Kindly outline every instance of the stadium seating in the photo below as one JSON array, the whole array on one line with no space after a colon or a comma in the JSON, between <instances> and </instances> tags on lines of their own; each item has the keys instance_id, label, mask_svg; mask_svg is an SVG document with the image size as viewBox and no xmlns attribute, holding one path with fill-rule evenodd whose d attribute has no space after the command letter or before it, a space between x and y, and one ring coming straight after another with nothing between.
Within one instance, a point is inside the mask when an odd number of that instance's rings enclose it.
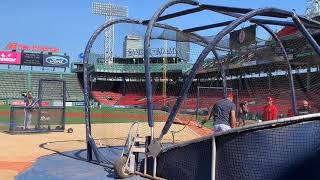
<instances>
[{"instance_id":1,"label":"stadium seating","mask_svg":"<svg viewBox=\"0 0 320 180\"><path fill-rule=\"evenodd\" d=\"M84 100L83 99L83 93L82 88L80 84L78 79L77 78L76 74L62 74L62 78L66 81L67 95L67 100L72 101Z\"/></svg>"},{"instance_id":2,"label":"stadium seating","mask_svg":"<svg viewBox=\"0 0 320 180\"><path fill-rule=\"evenodd\" d=\"M27 75L26 73L6 72L2 72L1 70L0 75L0 80L1 84L0 89L0 98L5 99L17 99L22 98L21 93L22 92L27 90Z\"/></svg>"},{"instance_id":3,"label":"stadium seating","mask_svg":"<svg viewBox=\"0 0 320 180\"><path fill-rule=\"evenodd\" d=\"M37 97L38 95L39 80L42 78L55 78L60 79L60 75L59 74L43 73L32 73L30 74L31 78L31 91L32 91L34 96Z\"/></svg>"},{"instance_id":4,"label":"stadium seating","mask_svg":"<svg viewBox=\"0 0 320 180\"><path fill-rule=\"evenodd\" d=\"M114 64L110 66L106 66L97 64L95 64L95 69L97 72L101 72L120 73L144 73L145 71L144 65L142 64L118 64L114 63ZM175 64L167 64L167 70L170 71L181 70L179 71L185 72L191 69L192 65L193 64L181 63L177 63ZM151 72L162 72L163 70L163 64L159 64L155 63L153 64L151 64Z\"/></svg>"},{"instance_id":5,"label":"stadium seating","mask_svg":"<svg viewBox=\"0 0 320 180\"><path fill-rule=\"evenodd\" d=\"M120 93L111 92L101 91L103 92L99 91L94 91L93 90L92 95L94 98L94 99L103 104L108 106L112 106L116 104L122 96Z\"/></svg>"},{"instance_id":6,"label":"stadium seating","mask_svg":"<svg viewBox=\"0 0 320 180\"><path fill-rule=\"evenodd\" d=\"M18 72L7 71L3 70L4 71L0 71L0 79L1 83L0 90L0 99L22 99L21 93L30 90L33 92L33 96L36 97L38 96L38 92L39 80L42 78L54 78L61 79L61 78L66 80L67 92L67 101L83 101L83 95L80 84L77 78L76 74L62 73L52 73L32 72L28 72L24 71ZM46 87L52 89L56 87Z\"/></svg>"}]
</instances>

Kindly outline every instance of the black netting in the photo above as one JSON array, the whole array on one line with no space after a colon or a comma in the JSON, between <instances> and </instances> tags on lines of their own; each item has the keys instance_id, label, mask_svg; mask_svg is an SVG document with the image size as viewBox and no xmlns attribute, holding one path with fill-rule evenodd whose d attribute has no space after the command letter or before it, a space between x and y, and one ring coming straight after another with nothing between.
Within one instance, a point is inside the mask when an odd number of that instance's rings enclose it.
<instances>
[{"instance_id":1,"label":"black netting","mask_svg":"<svg viewBox=\"0 0 320 180\"><path fill-rule=\"evenodd\" d=\"M210 179L211 161L211 138L197 139L212 134L212 120L200 126L199 122L206 120L213 105L219 100L223 98L223 86L226 85L226 92L235 94L236 114L240 115L239 109L240 104L248 104L249 113L243 116L243 123L237 123L238 127L270 120L277 120L288 117L299 115L301 108L309 108L309 114L318 112L318 83L319 75L318 57L309 46L306 40L297 33L286 36L278 35L288 54L288 60L284 58L280 44L270 36L262 39L256 36L256 31L266 31L259 26L251 26L250 30L254 31L250 41L243 44L239 42L246 39L241 31L231 32L238 36L226 35L213 50L216 52L210 52L205 59L197 59L206 46L204 42L196 38L192 38L186 34L160 28L153 28L150 46L150 64L155 137L163 135L162 143L187 143L169 148L158 157L158 175L170 179ZM92 136L95 143L100 149L124 146L128 135L134 135L138 134L143 137L151 134L147 114L146 81L145 74L143 41L147 27L134 24L117 24L113 27L115 36L112 45L108 44L111 40L105 32L98 35L89 54L89 64L94 70L90 72L90 102L91 108L100 108L91 112L91 122ZM301 163L316 152L318 143L314 138L310 141L311 136L317 136L319 123L315 120L306 122L289 122L255 128L239 133L232 133L217 137L217 179L272 179L283 178L287 172L299 167ZM189 89L183 89L190 73L195 73ZM274 105L277 110L272 114L272 119L266 116L269 112L268 103ZM165 123L171 112L177 110L176 116L165 127ZM195 71L191 70L197 60L204 61ZM178 100L178 98L185 97L178 109L173 109ZM214 40L214 36L202 38L206 40ZM307 100L309 105L301 107ZM296 104L298 113L294 114ZM251 23L243 23L242 26ZM236 46L231 42L237 42Z\"/></svg>"},{"instance_id":2,"label":"black netting","mask_svg":"<svg viewBox=\"0 0 320 180\"><path fill-rule=\"evenodd\" d=\"M61 80L51 80L41 79L40 82L38 96L41 100L42 102L51 101L53 102L49 104L53 105L51 106L63 106L63 100L64 102L66 97L65 82Z\"/></svg>"},{"instance_id":3,"label":"black netting","mask_svg":"<svg viewBox=\"0 0 320 180\"><path fill-rule=\"evenodd\" d=\"M320 121L314 119L313 121L280 123L276 125L268 125L238 133L230 133L225 135L217 136L216 141L217 150L216 179L222 180L241 179L303 179L309 176L312 180L320 177L319 170L314 166L319 159L319 147L320 143L318 139L320 135ZM211 161L212 139L209 137L166 149L159 157L157 167L157 175L169 179L211 179Z\"/></svg>"},{"instance_id":4,"label":"black netting","mask_svg":"<svg viewBox=\"0 0 320 180\"><path fill-rule=\"evenodd\" d=\"M63 131L64 125L64 121L63 108L59 107L41 107L29 108L18 106L13 106L11 107L10 118L10 123L9 132L12 133L17 133L38 132L59 131ZM28 124L28 122L30 118L30 124ZM26 119L28 117L29 119Z\"/></svg>"},{"instance_id":5,"label":"black netting","mask_svg":"<svg viewBox=\"0 0 320 180\"><path fill-rule=\"evenodd\" d=\"M198 121L199 123L205 119L209 114L211 112L214 105L217 101L221 100L222 97L224 97L223 87L216 87L211 84L212 86L205 87L203 86L198 86L197 94L196 99L196 111L195 111L197 123ZM226 94L233 94L235 99L235 103L237 104L237 101L238 93L236 89L227 88Z\"/></svg>"}]
</instances>

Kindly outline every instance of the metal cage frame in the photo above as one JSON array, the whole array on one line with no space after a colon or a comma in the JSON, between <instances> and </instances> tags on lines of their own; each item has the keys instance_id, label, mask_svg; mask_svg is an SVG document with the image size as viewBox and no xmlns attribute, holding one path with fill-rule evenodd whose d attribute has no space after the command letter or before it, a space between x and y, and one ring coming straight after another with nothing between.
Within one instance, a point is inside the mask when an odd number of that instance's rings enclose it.
<instances>
[{"instance_id":1,"label":"metal cage frame","mask_svg":"<svg viewBox=\"0 0 320 180\"><path fill-rule=\"evenodd\" d=\"M62 130L66 129L65 128L65 123L66 107L67 91L66 85L66 81L62 79L52 78L41 78L39 81L38 95L39 105L40 109L42 106L42 89L42 85L44 81L55 82L61 82L63 83L62 88L63 88L62 107L61 107L63 112L62 117L62 123L61 121L62 126ZM40 122L40 121L41 120L37 121ZM40 119L40 116L39 117Z\"/></svg>"},{"instance_id":2,"label":"metal cage frame","mask_svg":"<svg viewBox=\"0 0 320 180\"><path fill-rule=\"evenodd\" d=\"M66 98L66 91L67 93L66 86L66 81L61 79L45 78L40 78L38 84L38 97L36 100L38 105L37 107L38 111L38 115L37 124L35 129L30 130L16 131L14 127L14 121L13 123L15 109L24 109L27 107L23 106L11 106L10 111L9 133L13 134L18 133L30 133L49 132L60 132L65 130L65 122L66 106L66 102L65 104ZM62 82L63 89L62 106L57 107L53 106L47 106L49 107L42 106L42 85L44 81L55 82ZM62 111L61 124L61 128L57 129L42 129L36 128L40 127L41 115L41 111L44 110L48 110L50 109L61 109Z\"/></svg>"},{"instance_id":3,"label":"metal cage frame","mask_svg":"<svg viewBox=\"0 0 320 180\"><path fill-rule=\"evenodd\" d=\"M279 44L285 60L287 62L291 94L291 98L292 108L295 114L297 113L297 103L294 84L293 85L292 69L285 49L279 38L267 25L275 25L296 27L307 40L318 55L320 55L320 48L306 28L320 29L320 23L295 14L297 13L275 8L267 8L251 9L231 7L219 6L207 4L202 4L193 0L172 0L160 7L149 20L141 21L127 18L115 20L103 24L95 31L89 40L85 48L83 64L84 66L83 72L85 111L86 132L87 150L87 160L92 162L92 152L94 153L99 164L103 164L103 156L99 153L91 135L90 107L89 102L90 92L89 79L90 75L89 68L89 54L97 36L105 29L110 26L119 23L125 23L138 24L147 26L146 33L144 39L144 62L145 68L146 90L147 104L148 124L150 128L151 139L161 141L164 135L167 134L181 105L184 100L189 89L196 74L196 71L211 51L220 63L220 72L223 78L224 96L226 96L226 87L227 89L226 77L223 64L219 59L214 50L223 37L232 31L242 23L248 21L257 24L267 31L275 40ZM154 128L151 73L150 70L150 44L152 31L154 27L158 27L171 30L182 33L186 36L195 39L204 44L205 48L198 57L184 83L176 102L171 111L159 138L154 138ZM222 22L181 30L173 26L157 23L161 21L175 18L181 16L195 13L206 10L236 18L235 20ZM212 29L218 27L225 27L215 37L213 40L209 41L194 32L204 30ZM163 15L165 10L177 4L184 4L192 6L193 8ZM286 21L254 18L255 16L270 17L284 19L290 18L293 21ZM156 168L156 163L154 163L154 170ZM154 171L153 176L157 173Z\"/></svg>"}]
</instances>

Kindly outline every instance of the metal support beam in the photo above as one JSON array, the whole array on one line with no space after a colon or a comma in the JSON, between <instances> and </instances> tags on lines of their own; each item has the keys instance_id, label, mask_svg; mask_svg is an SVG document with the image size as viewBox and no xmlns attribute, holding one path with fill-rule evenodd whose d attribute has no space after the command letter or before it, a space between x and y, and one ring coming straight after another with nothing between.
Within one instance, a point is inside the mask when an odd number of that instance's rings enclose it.
<instances>
[{"instance_id":1,"label":"metal support beam","mask_svg":"<svg viewBox=\"0 0 320 180\"><path fill-rule=\"evenodd\" d=\"M244 22L257 15L263 14L266 13L282 13L283 11L278 9L270 8L265 8L263 9L257 9L250 12L237 19L226 27L221 31L219 33L202 52L196 61L189 74L184 84L177 100L172 110L160 135L159 139L163 138L164 135L168 132L179 109L182 103L185 98L188 91L196 74L197 69L199 68L204 60L212 49L214 49L216 45L220 42L222 38L233 30L239 25Z\"/></svg>"},{"instance_id":2,"label":"metal support beam","mask_svg":"<svg viewBox=\"0 0 320 180\"><path fill-rule=\"evenodd\" d=\"M88 41L84 52L83 67L83 72L84 94L84 100L85 108L84 106L85 114L86 135L87 149L87 160L90 161L92 160L92 152L94 147L91 146L89 142L91 141L91 127L90 106L89 102L90 98L90 76L91 70L89 69L93 66L89 64L89 55L91 51L93 44L98 36L107 28L115 24L122 23L134 24L138 24L142 25L142 22L137 20L125 18L124 19L120 19L112 20L111 22L107 22L100 26L93 34ZM154 26L157 27L174 31L182 33L180 30L174 27L167 25L156 23L155 22ZM199 40L200 36L199 36L195 34L189 34L184 34L191 39Z\"/></svg>"},{"instance_id":3,"label":"metal support beam","mask_svg":"<svg viewBox=\"0 0 320 180\"><path fill-rule=\"evenodd\" d=\"M292 106L292 110L296 116L298 114L297 109L297 105L296 94L293 77L291 64L290 63L287 53L283 44L277 35L267 26L262 24L257 24L266 30L277 42L279 44L283 54L285 60L288 66L288 73L290 85L291 99Z\"/></svg>"},{"instance_id":4,"label":"metal support beam","mask_svg":"<svg viewBox=\"0 0 320 180\"><path fill-rule=\"evenodd\" d=\"M157 22L162 21L169 19L176 18L174 17L179 17L181 16L190 14L202 11L203 9L204 11L204 9L200 7L196 7L194 8L193 8L186 10L173 13L162 16L157 19ZM150 20L145 20L144 19L143 24L148 24ZM196 3L192 4L195 5L199 5Z\"/></svg>"},{"instance_id":5,"label":"metal support beam","mask_svg":"<svg viewBox=\"0 0 320 180\"><path fill-rule=\"evenodd\" d=\"M311 76L310 78L311 74L310 64L308 64L307 69L307 92L310 92L310 87L311 83L310 80Z\"/></svg>"},{"instance_id":6,"label":"metal support beam","mask_svg":"<svg viewBox=\"0 0 320 180\"><path fill-rule=\"evenodd\" d=\"M274 25L285 26L296 27L296 26L294 22L282 21L277 20L261 19L252 18L252 19L248 20L253 23L262 24ZM184 28L183 32L193 32L211 29L213 28L226 26L232 22L234 21L224 21L226 22L221 22L213 24L201 26L185 29ZM304 23L307 28L319 29L320 27L320 23L318 23L318 24L312 21ZM242 16L243 14L227 12L220 12L220 13L233 17L238 18Z\"/></svg>"},{"instance_id":7,"label":"metal support beam","mask_svg":"<svg viewBox=\"0 0 320 180\"><path fill-rule=\"evenodd\" d=\"M198 2L190 0L174 0L165 4L156 11L148 23L148 24L144 40L144 62L145 68L146 88L147 105L148 119L148 123L149 127L153 127L154 125L153 112L152 91L151 77L150 64L150 44L152 32L153 28L161 15L166 9L172 6L177 4L181 4L198 5ZM151 132L152 135L154 134L155 133ZM152 136L152 140L155 138Z\"/></svg>"},{"instance_id":8,"label":"metal support beam","mask_svg":"<svg viewBox=\"0 0 320 180\"><path fill-rule=\"evenodd\" d=\"M172 13L158 17L157 22L174 18L186 15L191 14L205 10L208 10L219 13L226 13L224 12L233 13L237 13L242 15L249 12L253 10L254 9L246 8L241 8L222 6L203 4L199 5L199 3L195 1L193 1L191 5L187 0L180 0L179 4L180 3L185 3L185 2L190 5L198 6L196 7L181 11ZM276 13L270 12L265 13L261 14L261 16L265 16L279 18L287 18L291 16L291 12L286 11L274 8L275 9L276 9ZM151 20L145 20L141 23L145 24L148 24Z\"/></svg>"},{"instance_id":9,"label":"metal support beam","mask_svg":"<svg viewBox=\"0 0 320 180\"><path fill-rule=\"evenodd\" d=\"M313 48L317 53L319 56L320 54L320 48L316 41L314 39L303 24L302 23L299 18L294 12L292 18L292 19L296 25L296 26L299 30L304 36L308 41Z\"/></svg>"},{"instance_id":10,"label":"metal support beam","mask_svg":"<svg viewBox=\"0 0 320 180\"><path fill-rule=\"evenodd\" d=\"M223 62L219 59L218 55L214 49L213 51L212 51L219 64L220 68L221 78L222 76L223 91L223 97L226 98L227 98L227 83L226 79L225 68Z\"/></svg>"},{"instance_id":11,"label":"metal support beam","mask_svg":"<svg viewBox=\"0 0 320 180\"><path fill-rule=\"evenodd\" d=\"M215 180L216 178L216 156L217 158L216 151L216 144L215 137L216 136L212 135L212 157L211 172L211 180Z\"/></svg>"},{"instance_id":12,"label":"metal support beam","mask_svg":"<svg viewBox=\"0 0 320 180\"><path fill-rule=\"evenodd\" d=\"M274 25L285 26L296 27L296 24L293 22L285 21L273 20L267 19L263 19L251 18L249 21L253 23L260 24L265 24ZM305 22L305 26L309 28L319 29L320 27L320 23L317 23L311 20L309 21L306 20ZM233 17L238 18L242 16L242 14L236 13L224 12L220 12L223 14Z\"/></svg>"},{"instance_id":13,"label":"metal support beam","mask_svg":"<svg viewBox=\"0 0 320 180\"><path fill-rule=\"evenodd\" d=\"M250 12L254 11L254 9L248 8L239 8L233 7L221 6L204 4L200 6L204 8L204 9L209 10L216 12L224 12L239 13L243 15ZM267 8L270 9L275 9L272 11L270 11L259 14L259 16L265 16L279 18L287 18L291 16L291 12L290 12L283 10L275 8Z\"/></svg>"},{"instance_id":14,"label":"metal support beam","mask_svg":"<svg viewBox=\"0 0 320 180\"><path fill-rule=\"evenodd\" d=\"M193 32L205 30L214 28L219 27L225 26L228 25L234 21L224 21L226 22L222 22L208 25L195 27L193 28L185 29L182 31L187 33L189 32Z\"/></svg>"}]
</instances>

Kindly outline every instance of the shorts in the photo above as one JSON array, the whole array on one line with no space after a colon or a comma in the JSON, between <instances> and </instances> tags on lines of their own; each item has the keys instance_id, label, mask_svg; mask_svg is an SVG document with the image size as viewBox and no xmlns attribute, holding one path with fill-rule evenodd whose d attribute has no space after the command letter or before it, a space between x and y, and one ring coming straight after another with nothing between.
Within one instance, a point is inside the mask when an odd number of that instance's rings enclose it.
<instances>
[{"instance_id":1,"label":"shorts","mask_svg":"<svg viewBox=\"0 0 320 180\"><path fill-rule=\"evenodd\" d=\"M214 125L214 132L218 133L219 132L227 131L227 130L231 129L231 127L227 125L223 124L216 124L218 125Z\"/></svg>"}]
</instances>

